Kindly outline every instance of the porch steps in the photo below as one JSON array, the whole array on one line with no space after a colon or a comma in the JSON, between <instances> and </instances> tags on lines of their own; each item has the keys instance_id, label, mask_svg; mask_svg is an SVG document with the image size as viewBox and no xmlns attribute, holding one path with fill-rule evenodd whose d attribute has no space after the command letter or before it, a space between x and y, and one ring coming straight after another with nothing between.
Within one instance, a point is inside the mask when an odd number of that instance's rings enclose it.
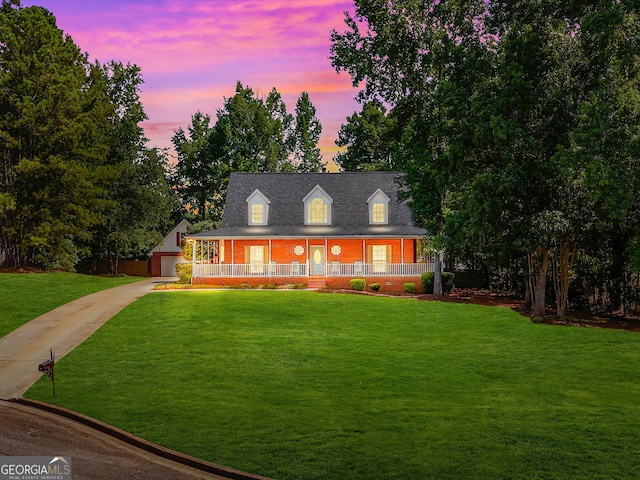
<instances>
[{"instance_id":1,"label":"porch steps","mask_svg":"<svg viewBox=\"0 0 640 480\"><path fill-rule=\"evenodd\" d=\"M307 288L310 289L321 289L326 287L326 280L323 276L323 278L309 278L308 282L307 283Z\"/></svg>"}]
</instances>

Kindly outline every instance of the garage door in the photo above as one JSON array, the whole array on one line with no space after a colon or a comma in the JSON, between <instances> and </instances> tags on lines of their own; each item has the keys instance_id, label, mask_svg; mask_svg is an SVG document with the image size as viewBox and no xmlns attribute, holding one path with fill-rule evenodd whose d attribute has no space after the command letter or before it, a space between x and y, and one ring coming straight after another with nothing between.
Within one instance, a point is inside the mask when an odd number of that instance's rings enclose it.
<instances>
[{"instance_id":1,"label":"garage door","mask_svg":"<svg viewBox=\"0 0 640 480\"><path fill-rule=\"evenodd\" d=\"M177 276L175 268L178 263L187 263L182 256L162 256L161 259L161 276L166 277L173 277Z\"/></svg>"}]
</instances>

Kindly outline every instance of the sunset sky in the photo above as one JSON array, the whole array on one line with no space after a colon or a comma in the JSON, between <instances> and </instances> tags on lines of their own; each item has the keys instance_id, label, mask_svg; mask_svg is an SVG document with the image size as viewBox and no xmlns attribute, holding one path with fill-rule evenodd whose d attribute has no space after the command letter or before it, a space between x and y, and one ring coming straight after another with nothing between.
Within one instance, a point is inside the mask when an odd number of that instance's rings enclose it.
<instances>
[{"instance_id":1,"label":"sunset sky","mask_svg":"<svg viewBox=\"0 0 640 480\"><path fill-rule=\"evenodd\" d=\"M59 28L71 35L75 43L94 60L130 62L140 66L144 82L141 98L149 120L143 124L150 146L171 147L171 137L178 126L186 129L192 115L199 110L215 119L216 110L223 105L224 97L232 97L238 80L264 96L274 87L281 93L290 113L295 113L295 102L302 91L308 91L323 127L320 145L326 162L336 153L335 141L340 125L360 107L354 100L356 93L346 73L337 74L328 60L331 30L345 31L344 11L353 11L353 2L345 0L44 0L22 1L23 6L39 5L48 9L56 16Z\"/></svg>"}]
</instances>

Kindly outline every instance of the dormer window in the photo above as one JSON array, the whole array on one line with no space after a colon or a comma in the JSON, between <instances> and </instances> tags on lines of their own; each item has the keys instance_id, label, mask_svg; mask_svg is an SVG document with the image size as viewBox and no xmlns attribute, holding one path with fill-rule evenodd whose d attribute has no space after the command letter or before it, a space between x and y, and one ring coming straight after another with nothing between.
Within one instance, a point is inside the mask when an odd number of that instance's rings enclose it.
<instances>
[{"instance_id":1,"label":"dormer window","mask_svg":"<svg viewBox=\"0 0 640 480\"><path fill-rule=\"evenodd\" d=\"M248 207L248 225L268 225L268 215L270 202L269 199L256 189L246 200Z\"/></svg>"},{"instance_id":2,"label":"dormer window","mask_svg":"<svg viewBox=\"0 0 640 480\"><path fill-rule=\"evenodd\" d=\"M367 201L369 208L369 223L372 225L384 225L388 224L388 206L390 199L382 190L379 189L371 195Z\"/></svg>"},{"instance_id":3,"label":"dormer window","mask_svg":"<svg viewBox=\"0 0 640 480\"><path fill-rule=\"evenodd\" d=\"M305 225L331 225L331 206L333 202L332 198L318 185L302 200L304 201L305 215Z\"/></svg>"},{"instance_id":4,"label":"dormer window","mask_svg":"<svg viewBox=\"0 0 640 480\"><path fill-rule=\"evenodd\" d=\"M261 225L265 224L265 206L262 204L251 204L251 215L250 224L257 225Z\"/></svg>"}]
</instances>

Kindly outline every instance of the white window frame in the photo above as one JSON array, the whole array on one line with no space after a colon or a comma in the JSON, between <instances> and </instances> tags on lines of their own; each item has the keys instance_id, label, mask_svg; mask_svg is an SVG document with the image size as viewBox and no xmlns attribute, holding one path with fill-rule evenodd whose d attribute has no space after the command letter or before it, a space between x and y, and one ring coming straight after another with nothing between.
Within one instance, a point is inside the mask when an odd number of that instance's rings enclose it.
<instances>
[{"instance_id":1,"label":"white window frame","mask_svg":"<svg viewBox=\"0 0 640 480\"><path fill-rule=\"evenodd\" d=\"M268 198L257 189L246 199L247 205L248 225L268 225L269 209L270 202ZM254 221L254 206L262 206L262 215L260 221Z\"/></svg>"},{"instance_id":2,"label":"white window frame","mask_svg":"<svg viewBox=\"0 0 640 480\"><path fill-rule=\"evenodd\" d=\"M304 204L304 211L305 225L331 225L332 206L333 199L317 184L303 200ZM318 213L318 209L322 209L320 213L321 218L319 219L314 216Z\"/></svg>"},{"instance_id":3,"label":"white window frame","mask_svg":"<svg viewBox=\"0 0 640 480\"><path fill-rule=\"evenodd\" d=\"M387 225L389 220L388 206L390 199L380 188L367 199L369 214L369 224L374 225ZM382 208L382 213L378 210Z\"/></svg>"}]
</instances>

